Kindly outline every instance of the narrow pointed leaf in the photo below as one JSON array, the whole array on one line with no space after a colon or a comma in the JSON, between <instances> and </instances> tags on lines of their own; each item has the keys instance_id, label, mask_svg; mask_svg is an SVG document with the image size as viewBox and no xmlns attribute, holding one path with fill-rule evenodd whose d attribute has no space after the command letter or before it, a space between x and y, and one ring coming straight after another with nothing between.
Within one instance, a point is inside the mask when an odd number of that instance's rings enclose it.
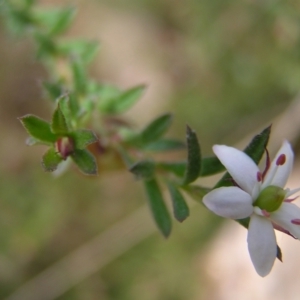
<instances>
[{"instance_id":1,"label":"narrow pointed leaf","mask_svg":"<svg viewBox=\"0 0 300 300\"><path fill-rule=\"evenodd\" d=\"M53 114L52 119L51 127L52 131L56 134L62 135L66 135L69 131L65 116L61 108L61 101L59 101L57 105L56 109Z\"/></svg>"},{"instance_id":2,"label":"narrow pointed leaf","mask_svg":"<svg viewBox=\"0 0 300 300\"><path fill-rule=\"evenodd\" d=\"M73 20L75 16L75 9L71 7L69 7L57 11L57 16L54 18L52 19L56 22L53 22L52 26L50 27L49 34L54 35L55 35L59 34L63 32L69 27Z\"/></svg>"},{"instance_id":3,"label":"narrow pointed leaf","mask_svg":"<svg viewBox=\"0 0 300 300\"><path fill-rule=\"evenodd\" d=\"M250 143L244 150L245 153L252 158L257 165L260 161L264 153L268 143L271 131L271 126L270 126L266 128L262 131L262 132L254 137Z\"/></svg>"},{"instance_id":4,"label":"narrow pointed leaf","mask_svg":"<svg viewBox=\"0 0 300 300\"><path fill-rule=\"evenodd\" d=\"M132 134L133 135L129 136L125 139L127 143L137 147L144 148L151 144L152 144L158 141L165 133L168 129L171 124L172 120L172 115L170 114L164 114L154 120L144 128L141 132Z\"/></svg>"},{"instance_id":5,"label":"narrow pointed leaf","mask_svg":"<svg viewBox=\"0 0 300 300\"><path fill-rule=\"evenodd\" d=\"M188 151L187 166L184 177L183 184L184 185L186 185L192 182L198 178L200 174L201 168L201 152L200 147L196 133L188 126L187 127L186 131L187 147Z\"/></svg>"},{"instance_id":6,"label":"narrow pointed leaf","mask_svg":"<svg viewBox=\"0 0 300 300\"><path fill-rule=\"evenodd\" d=\"M35 21L28 9L23 8L23 9L18 7L15 5L11 5L10 1L2 1L1 4L0 14L6 15L6 18L3 18L7 25L10 30L16 34L20 35L21 34L30 26L35 25Z\"/></svg>"},{"instance_id":7,"label":"narrow pointed leaf","mask_svg":"<svg viewBox=\"0 0 300 300\"><path fill-rule=\"evenodd\" d=\"M78 99L74 93L69 93L69 107L72 118L71 117L72 121L76 121L77 120L80 113L80 107L78 101Z\"/></svg>"},{"instance_id":8,"label":"narrow pointed leaf","mask_svg":"<svg viewBox=\"0 0 300 300\"><path fill-rule=\"evenodd\" d=\"M73 160L78 167L84 174L89 175L97 175L97 164L95 159L93 155L87 150L83 150L75 149L74 153L71 156Z\"/></svg>"},{"instance_id":9,"label":"narrow pointed leaf","mask_svg":"<svg viewBox=\"0 0 300 300\"><path fill-rule=\"evenodd\" d=\"M112 114L116 114L124 112L134 105L139 99L143 93L145 88L145 85L140 85L123 92L122 92L114 87L105 85L107 86L100 86L96 88L100 99L98 105L100 110L106 113Z\"/></svg>"},{"instance_id":10,"label":"narrow pointed leaf","mask_svg":"<svg viewBox=\"0 0 300 300\"><path fill-rule=\"evenodd\" d=\"M250 218L245 218L243 219L237 219L236 221L246 228L248 228L250 220Z\"/></svg>"},{"instance_id":11,"label":"narrow pointed leaf","mask_svg":"<svg viewBox=\"0 0 300 300\"><path fill-rule=\"evenodd\" d=\"M168 151L185 149L186 145L182 142L177 140L165 139L161 139L149 144L142 148L145 149L143 150L157 152Z\"/></svg>"},{"instance_id":12,"label":"narrow pointed leaf","mask_svg":"<svg viewBox=\"0 0 300 300\"><path fill-rule=\"evenodd\" d=\"M122 93L119 97L115 98L114 102L114 106L111 112L114 113L120 113L124 112L130 108L139 100L143 93L145 89L145 85L141 85L136 87L135 87L128 90Z\"/></svg>"},{"instance_id":13,"label":"narrow pointed leaf","mask_svg":"<svg viewBox=\"0 0 300 300\"><path fill-rule=\"evenodd\" d=\"M184 221L189 215L189 208L184 198L176 186L169 182L168 184L168 188L171 196L173 207L174 217L180 222Z\"/></svg>"},{"instance_id":14,"label":"narrow pointed leaf","mask_svg":"<svg viewBox=\"0 0 300 300\"><path fill-rule=\"evenodd\" d=\"M56 170L58 166L62 161L63 160L61 156L55 152L54 148L50 148L43 156L42 161L42 165L45 171L50 172L52 172Z\"/></svg>"},{"instance_id":15,"label":"narrow pointed leaf","mask_svg":"<svg viewBox=\"0 0 300 300\"><path fill-rule=\"evenodd\" d=\"M26 115L22 117L21 116L20 120L22 124L31 137L42 142L44 142L50 144L55 142L57 138L57 136L51 131L50 124L44 120L40 118L33 115Z\"/></svg>"},{"instance_id":16,"label":"narrow pointed leaf","mask_svg":"<svg viewBox=\"0 0 300 300\"><path fill-rule=\"evenodd\" d=\"M282 258L282 253L281 249L277 244L277 257L279 261L280 259L281 263L283 261Z\"/></svg>"},{"instance_id":17,"label":"narrow pointed leaf","mask_svg":"<svg viewBox=\"0 0 300 300\"><path fill-rule=\"evenodd\" d=\"M201 169L200 176L210 176L224 171L225 169L225 167L224 167L216 156L212 156L214 157L207 157L202 159L201 165Z\"/></svg>"},{"instance_id":18,"label":"narrow pointed leaf","mask_svg":"<svg viewBox=\"0 0 300 300\"><path fill-rule=\"evenodd\" d=\"M97 138L93 131L89 130L82 129L73 132L69 135L72 137L75 144L75 148L79 149L83 149L87 147L86 146L97 141Z\"/></svg>"},{"instance_id":19,"label":"narrow pointed leaf","mask_svg":"<svg viewBox=\"0 0 300 300\"><path fill-rule=\"evenodd\" d=\"M104 113L111 113L114 111L114 107L115 99L118 98L121 93L119 89L114 86L108 85L100 85L96 83L93 82L89 84L88 89L89 87L89 92L96 95L98 99L98 101L97 105L100 111Z\"/></svg>"},{"instance_id":20,"label":"narrow pointed leaf","mask_svg":"<svg viewBox=\"0 0 300 300\"><path fill-rule=\"evenodd\" d=\"M158 162L157 164L157 168L170 172L174 174L179 177L183 177L186 169L187 163L185 162Z\"/></svg>"},{"instance_id":21,"label":"narrow pointed leaf","mask_svg":"<svg viewBox=\"0 0 300 300\"><path fill-rule=\"evenodd\" d=\"M69 7L68 8L60 9L35 10L35 17L44 28L50 36L51 35L56 35L62 33L71 23L75 15L75 11L73 8Z\"/></svg>"},{"instance_id":22,"label":"narrow pointed leaf","mask_svg":"<svg viewBox=\"0 0 300 300\"><path fill-rule=\"evenodd\" d=\"M65 120L65 124L66 126L67 132L71 131L72 125L72 112L70 106L70 102L69 95L62 95L59 99L59 107L63 116Z\"/></svg>"},{"instance_id":23,"label":"narrow pointed leaf","mask_svg":"<svg viewBox=\"0 0 300 300\"><path fill-rule=\"evenodd\" d=\"M69 40L67 41L61 41L59 45L59 49L60 53L61 53L68 56L78 57L82 60L84 64L87 64L91 62L96 55L99 49L99 42L80 40Z\"/></svg>"},{"instance_id":24,"label":"narrow pointed leaf","mask_svg":"<svg viewBox=\"0 0 300 300\"><path fill-rule=\"evenodd\" d=\"M47 93L49 97L52 101L54 101L59 97L61 96L62 92L62 86L58 82L54 82L46 81L44 83L43 81L43 86Z\"/></svg>"},{"instance_id":25,"label":"narrow pointed leaf","mask_svg":"<svg viewBox=\"0 0 300 300\"><path fill-rule=\"evenodd\" d=\"M153 161L145 160L143 161L141 161L137 162L130 167L129 170L129 171L135 175L137 179L144 179L148 180L152 178L153 178L155 169L155 164Z\"/></svg>"},{"instance_id":26,"label":"narrow pointed leaf","mask_svg":"<svg viewBox=\"0 0 300 300\"><path fill-rule=\"evenodd\" d=\"M37 31L34 35L35 40L38 46L37 53L36 55L38 59L41 59L45 57L54 56L57 54L57 50L56 45L53 40L46 35L42 33L38 32Z\"/></svg>"},{"instance_id":27,"label":"narrow pointed leaf","mask_svg":"<svg viewBox=\"0 0 300 300\"><path fill-rule=\"evenodd\" d=\"M163 199L161 191L156 180L154 179L150 179L152 180L148 180L144 181L144 184L147 196L148 202L150 208L155 221L159 229L165 237L168 237L171 231L172 224L170 216L166 206Z\"/></svg>"},{"instance_id":28,"label":"narrow pointed leaf","mask_svg":"<svg viewBox=\"0 0 300 300\"><path fill-rule=\"evenodd\" d=\"M75 58L71 63L71 65L73 76L74 87L77 94L83 94L86 92L87 82L87 76L85 66L82 61L81 59Z\"/></svg>"},{"instance_id":29,"label":"narrow pointed leaf","mask_svg":"<svg viewBox=\"0 0 300 300\"><path fill-rule=\"evenodd\" d=\"M159 139L159 138L163 136L170 126L172 121L172 115L168 114L164 114L153 121L141 132L140 136L142 145L146 145Z\"/></svg>"}]
</instances>

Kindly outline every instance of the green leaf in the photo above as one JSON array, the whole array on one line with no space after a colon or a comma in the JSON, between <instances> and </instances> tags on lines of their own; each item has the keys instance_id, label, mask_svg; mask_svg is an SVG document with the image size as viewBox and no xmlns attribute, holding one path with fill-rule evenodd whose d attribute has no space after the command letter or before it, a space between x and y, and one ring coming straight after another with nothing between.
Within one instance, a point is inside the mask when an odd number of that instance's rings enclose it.
<instances>
[{"instance_id":1,"label":"green leaf","mask_svg":"<svg viewBox=\"0 0 300 300\"><path fill-rule=\"evenodd\" d=\"M71 67L73 76L74 88L77 94L85 94L86 90L87 82L87 76L85 66L81 60L77 58L76 58L71 61Z\"/></svg>"},{"instance_id":2,"label":"green leaf","mask_svg":"<svg viewBox=\"0 0 300 300\"><path fill-rule=\"evenodd\" d=\"M60 135L67 135L69 132L68 124L61 108L62 104L62 101L66 101L66 99L60 99L54 112L52 118L51 128L54 133Z\"/></svg>"},{"instance_id":3,"label":"green leaf","mask_svg":"<svg viewBox=\"0 0 300 300\"><path fill-rule=\"evenodd\" d=\"M185 162L159 162L156 164L157 168L159 168L163 170L168 171L178 176L179 177L183 177L186 169L187 163Z\"/></svg>"},{"instance_id":4,"label":"green leaf","mask_svg":"<svg viewBox=\"0 0 300 300\"><path fill-rule=\"evenodd\" d=\"M276 256L278 259L279 260L282 262L282 252L279 246L277 244L277 255Z\"/></svg>"},{"instance_id":5,"label":"green leaf","mask_svg":"<svg viewBox=\"0 0 300 300\"><path fill-rule=\"evenodd\" d=\"M71 7L63 8L63 9L59 8L49 9L49 8L41 10L35 10L35 17L38 22L44 27L48 34L49 35L57 35L61 33L67 29L73 20L75 15L75 9Z\"/></svg>"},{"instance_id":6,"label":"green leaf","mask_svg":"<svg viewBox=\"0 0 300 300\"><path fill-rule=\"evenodd\" d=\"M57 15L55 19L55 21L50 28L49 33L51 35L56 35L61 33L65 31L71 24L75 16L76 10L72 7L68 7L70 8L65 8L57 11Z\"/></svg>"},{"instance_id":7,"label":"green leaf","mask_svg":"<svg viewBox=\"0 0 300 300\"><path fill-rule=\"evenodd\" d=\"M135 104L139 99L144 91L145 87L144 85L140 85L132 88L126 91L122 92L114 87L109 86L105 85L96 87L96 90L99 97L99 109L103 112L111 114L118 114L123 112L127 110Z\"/></svg>"},{"instance_id":8,"label":"green leaf","mask_svg":"<svg viewBox=\"0 0 300 300\"><path fill-rule=\"evenodd\" d=\"M32 115L28 114L20 118L20 120L22 124L31 137L47 144L50 144L55 142L57 138L57 136L51 131L50 124L47 122L34 115Z\"/></svg>"},{"instance_id":9,"label":"green leaf","mask_svg":"<svg viewBox=\"0 0 300 300\"><path fill-rule=\"evenodd\" d=\"M156 180L153 178L154 179L144 181L144 184L147 196L148 202L149 205L153 216L156 223L159 229L165 237L168 237L171 231L172 224L171 219L166 206L163 199L161 191Z\"/></svg>"},{"instance_id":10,"label":"green leaf","mask_svg":"<svg viewBox=\"0 0 300 300\"><path fill-rule=\"evenodd\" d=\"M37 58L41 59L44 57L51 56L49 57L54 56L57 54L57 50L56 45L53 40L48 37L47 35L37 32L34 35L34 37L38 46L37 53Z\"/></svg>"},{"instance_id":11,"label":"green leaf","mask_svg":"<svg viewBox=\"0 0 300 300\"><path fill-rule=\"evenodd\" d=\"M85 150L75 149L73 154L71 154L71 156L73 160L78 167L84 174L89 175L97 175L97 163L93 155L87 150Z\"/></svg>"},{"instance_id":12,"label":"green leaf","mask_svg":"<svg viewBox=\"0 0 300 300\"><path fill-rule=\"evenodd\" d=\"M77 96L73 93L69 93L69 107L73 122L77 120L80 113L80 109Z\"/></svg>"},{"instance_id":13,"label":"green leaf","mask_svg":"<svg viewBox=\"0 0 300 300\"><path fill-rule=\"evenodd\" d=\"M261 133L255 136L250 143L245 149L244 152L253 159L253 161L257 164L259 163L264 153L268 143L271 131L271 126L266 127Z\"/></svg>"},{"instance_id":14,"label":"green leaf","mask_svg":"<svg viewBox=\"0 0 300 300\"><path fill-rule=\"evenodd\" d=\"M163 136L171 124L172 120L172 116L169 114L164 114L153 121L147 126L139 133L134 135L125 142L127 142L138 147L144 147L156 141Z\"/></svg>"},{"instance_id":15,"label":"green leaf","mask_svg":"<svg viewBox=\"0 0 300 300\"><path fill-rule=\"evenodd\" d=\"M95 104L93 100L94 99L87 97L89 98L85 98L84 101L81 102L80 105L79 117L85 118L83 119L86 121L88 121L92 116L93 111L94 113L95 108ZM84 121L83 123L85 123Z\"/></svg>"},{"instance_id":16,"label":"green leaf","mask_svg":"<svg viewBox=\"0 0 300 300\"><path fill-rule=\"evenodd\" d=\"M59 52L67 56L76 57L80 59L84 64L88 64L93 60L97 53L99 49L99 43L94 41L76 40L69 40L67 41L61 41L59 45Z\"/></svg>"},{"instance_id":17,"label":"green leaf","mask_svg":"<svg viewBox=\"0 0 300 300\"><path fill-rule=\"evenodd\" d=\"M164 114L153 121L141 132L142 142L144 144L148 144L157 140L162 136L163 136L170 126L172 121L172 115L170 114Z\"/></svg>"},{"instance_id":18,"label":"green leaf","mask_svg":"<svg viewBox=\"0 0 300 300\"><path fill-rule=\"evenodd\" d=\"M70 102L69 95L65 95L67 94L63 95L58 99L59 106L63 117L64 117L66 125L66 129L70 132L72 127L72 121L73 117L72 112L70 108Z\"/></svg>"},{"instance_id":19,"label":"green leaf","mask_svg":"<svg viewBox=\"0 0 300 300\"><path fill-rule=\"evenodd\" d=\"M207 157L202 159L201 165L201 169L200 176L210 176L216 174L225 170L225 167L224 167L216 156L212 156L214 157Z\"/></svg>"},{"instance_id":20,"label":"green leaf","mask_svg":"<svg viewBox=\"0 0 300 300\"><path fill-rule=\"evenodd\" d=\"M75 148L79 149L83 149L87 147L86 146L97 141L97 138L93 131L89 130L82 129L73 132L69 135L72 137L75 144Z\"/></svg>"},{"instance_id":21,"label":"green leaf","mask_svg":"<svg viewBox=\"0 0 300 300\"><path fill-rule=\"evenodd\" d=\"M4 16L6 16L5 21L10 30L16 34L22 34L29 27L33 25L35 25L35 21L32 15L29 7L19 7L19 5L18 4L18 8L9 1L2 1L1 6L0 13L3 13Z\"/></svg>"},{"instance_id":22,"label":"green leaf","mask_svg":"<svg viewBox=\"0 0 300 300\"><path fill-rule=\"evenodd\" d=\"M144 85L140 85L140 86L135 87L128 90L122 93L117 97L113 99L110 103L110 107L107 107L107 112L112 113L121 113L127 110L133 106L140 98L145 90L145 86Z\"/></svg>"},{"instance_id":23,"label":"green leaf","mask_svg":"<svg viewBox=\"0 0 300 300\"><path fill-rule=\"evenodd\" d=\"M63 161L61 160L63 160L61 156L55 152L54 148L50 148L43 156L42 161L42 165L45 171L50 172L52 172L56 170L58 165Z\"/></svg>"},{"instance_id":24,"label":"green leaf","mask_svg":"<svg viewBox=\"0 0 300 300\"><path fill-rule=\"evenodd\" d=\"M130 126L124 122L122 125L124 124L124 126L118 128L118 133L122 141L126 142L124 143L130 143L127 141L131 141L135 139L136 137L136 131L132 128L126 126ZM120 121L119 123L116 124L120 124Z\"/></svg>"},{"instance_id":25,"label":"green leaf","mask_svg":"<svg viewBox=\"0 0 300 300\"><path fill-rule=\"evenodd\" d=\"M115 112L117 113L121 113L127 110L133 106L140 98L144 92L145 88L145 85L141 85L134 87L124 92L116 99L116 103Z\"/></svg>"},{"instance_id":26,"label":"green leaf","mask_svg":"<svg viewBox=\"0 0 300 300\"><path fill-rule=\"evenodd\" d=\"M60 83L56 82L51 82L45 81L44 83L43 81L43 86L49 96L49 98L53 101L57 99L57 98L61 96L62 92L62 87Z\"/></svg>"},{"instance_id":27,"label":"green leaf","mask_svg":"<svg viewBox=\"0 0 300 300\"><path fill-rule=\"evenodd\" d=\"M189 208L186 203L184 198L177 188L176 186L169 182L168 184L168 188L171 196L173 207L174 215L176 219L180 222L184 221L189 215Z\"/></svg>"},{"instance_id":28,"label":"green leaf","mask_svg":"<svg viewBox=\"0 0 300 300\"><path fill-rule=\"evenodd\" d=\"M145 179L149 180L149 179L153 178L155 169L155 164L153 161L145 160L143 161L139 161L132 165L129 169L129 171L135 175L137 179Z\"/></svg>"},{"instance_id":29,"label":"green leaf","mask_svg":"<svg viewBox=\"0 0 300 300\"><path fill-rule=\"evenodd\" d=\"M121 94L121 92L117 87L110 85L101 85L98 83L94 82L90 82L88 86L89 92L90 94L94 94L98 99L97 106L98 104L98 109L102 112L107 113L111 111L111 106L113 106L114 100L116 98Z\"/></svg>"},{"instance_id":30,"label":"green leaf","mask_svg":"<svg viewBox=\"0 0 300 300\"><path fill-rule=\"evenodd\" d=\"M271 132L271 126L270 126L265 129L259 134L254 137L249 144L244 150L244 151L249 157L253 159L256 164L258 164L263 155L268 143L270 134ZM221 179L215 186L214 188L217 188L223 186L233 186L232 179L229 173L226 173Z\"/></svg>"},{"instance_id":31,"label":"green leaf","mask_svg":"<svg viewBox=\"0 0 300 300\"><path fill-rule=\"evenodd\" d=\"M180 141L176 140L166 139L161 139L149 144L142 148L145 149L143 150L156 152L167 151L178 150L185 149L186 147L184 143Z\"/></svg>"},{"instance_id":32,"label":"green leaf","mask_svg":"<svg viewBox=\"0 0 300 300\"><path fill-rule=\"evenodd\" d=\"M240 224L246 228L250 227L249 226L250 218L245 218L243 219L237 219L236 221L240 223Z\"/></svg>"},{"instance_id":33,"label":"green leaf","mask_svg":"<svg viewBox=\"0 0 300 300\"><path fill-rule=\"evenodd\" d=\"M196 133L188 126L187 127L186 131L187 147L188 151L187 166L184 177L183 184L184 185L186 185L192 182L198 178L200 174L201 168L201 152L200 147Z\"/></svg>"}]
</instances>

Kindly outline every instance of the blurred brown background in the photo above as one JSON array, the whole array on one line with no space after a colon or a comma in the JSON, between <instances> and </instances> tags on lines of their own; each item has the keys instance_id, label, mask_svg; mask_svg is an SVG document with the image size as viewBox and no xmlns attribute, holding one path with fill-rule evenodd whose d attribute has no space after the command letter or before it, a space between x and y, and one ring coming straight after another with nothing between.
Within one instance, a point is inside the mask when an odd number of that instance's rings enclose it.
<instances>
[{"instance_id":1,"label":"blurred brown background","mask_svg":"<svg viewBox=\"0 0 300 300\"><path fill-rule=\"evenodd\" d=\"M41 80L48 77L45 70L35 58L33 41L27 37L16 37L8 33L0 21L0 138L0 299L80 299L153 300L214 299L218 300L251 299L298 299L300 289L297 285L300 246L298 242L280 235L277 242L283 246L284 264L276 263L273 271L266 280L257 277L246 249L246 231L233 221L222 222L199 205L193 205L190 216L182 225L174 223L173 232L168 240L164 240L154 226L149 212L143 209L145 198L139 183L126 171L102 172L97 179L86 178L77 172L69 172L58 178L44 172L39 164L44 148L38 147L29 148L25 145L26 133L16 118L28 113L34 113L46 119L50 117L52 106L45 99L41 87ZM109 82L124 89L145 82L148 86L145 96L125 116L141 127L159 114L169 111L175 116L170 136L184 139L186 122L197 131L205 155L211 154L211 147L215 142L243 146L260 130L273 122L273 133L269 148L273 154L285 137L299 150L300 108L299 92L300 86L300 1L227 0L223 1L131 0L80 0L71 2L78 10L77 18L67 35L100 41L101 50L90 70L92 76L102 82ZM52 6L70 4L70 1L38 1L39 5ZM299 186L297 167L290 184L292 188ZM214 180L199 180L200 184L212 185Z\"/></svg>"}]
</instances>

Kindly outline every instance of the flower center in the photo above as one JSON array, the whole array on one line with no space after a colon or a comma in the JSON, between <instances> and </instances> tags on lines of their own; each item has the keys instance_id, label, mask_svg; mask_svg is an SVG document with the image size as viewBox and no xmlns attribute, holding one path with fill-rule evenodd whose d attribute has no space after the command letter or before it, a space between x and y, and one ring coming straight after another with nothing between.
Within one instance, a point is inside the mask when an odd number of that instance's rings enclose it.
<instances>
[{"instance_id":1,"label":"flower center","mask_svg":"<svg viewBox=\"0 0 300 300\"><path fill-rule=\"evenodd\" d=\"M271 186L267 186L264 190L263 189L256 200L253 205L258 207L263 210L265 210L268 212L272 212L277 210L281 205L285 198L286 192L281 188L277 186L275 186L269 185Z\"/></svg>"}]
</instances>

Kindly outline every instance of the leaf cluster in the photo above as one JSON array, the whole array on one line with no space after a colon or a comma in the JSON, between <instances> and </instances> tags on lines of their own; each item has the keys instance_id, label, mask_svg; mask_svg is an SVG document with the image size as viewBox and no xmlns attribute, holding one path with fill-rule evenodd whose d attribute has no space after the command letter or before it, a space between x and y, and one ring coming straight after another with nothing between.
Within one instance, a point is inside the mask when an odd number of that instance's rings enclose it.
<instances>
[{"instance_id":1,"label":"leaf cluster","mask_svg":"<svg viewBox=\"0 0 300 300\"><path fill-rule=\"evenodd\" d=\"M53 114L52 121L48 122L34 115L26 115L20 118L22 124L30 136L29 145L42 144L49 146L51 146L44 155L42 161L42 165L45 170L50 172L55 171L60 163L70 157L84 174L91 175L97 175L97 165L95 159L86 148L88 145L97 142L97 137L91 130L79 129L74 130L68 126L66 118L62 109L64 105L66 110L67 105L62 103L68 103L68 98L61 98L58 102L55 110Z\"/></svg>"},{"instance_id":2,"label":"leaf cluster","mask_svg":"<svg viewBox=\"0 0 300 300\"><path fill-rule=\"evenodd\" d=\"M79 39L68 39L63 36L75 17L76 11L73 7L53 8L42 8L37 6L34 0L3 1L2 11L8 27L18 34L28 34L34 39L36 46L36 56L43 63L49 74L48 79L43 84L45 95L52 101L54 108L51 121L48 122L34 115L25 115L19 119L30 136L28 140L29 145L46 145L48 149L42 159L42 165L45 170L51 172L67 159L71 159L85 175L97 175L98 160L105 159L105 154L113 152L116 158L122 162L136 178L142 180L151 212L159 229L166 238L171 233L172 221L161 187L165 185L169 195L175 219L182 223L189 215L189 208L185 199L186 192L198 201L211 189L193 184L199 177L208 176L224 171L224 167L216 157L202 157L200 143L194 130L187 126L185 142L165 136L172 123L172 115L164 114L156 118L140 130L132 127L122 115L140 99L146 89L144 83L123 91L112 85L100 83L90 77L88 73L89 65L95 57L99 49L98 43ZM268 143L270 131L269 127L251 141L245 151L257 164L260 160ZM155 161L155 152L186 150L187 156L185 161ZM213 188L233 184L230 176L226 174ZM247 228L248 219L238 221ZM89 151L92 144L96 145L97 151Z\"/></svg>"},{"instance_id":3,"label":"leaf cluster","mask_svg":"<svg viewBox=\"0 0 300 300\"><path fill-rule=\"evenodd\" d=\"M148 203L158 227L166 238L170 233L172 225L171 218L164 200L162 190L158 182L158 177L160 177L162 182L166 184L171 200L174 217L180 222L184 221L189 215L189 208L182 192L186 192L197 201L201 201L205 194L212 189L190 184L200 177L213 175L224 171L225 169L216 156L202 158L200 144L197 135L188 125L186 131L186 139L187 157L186 161L180 162L156 162L153 160L141 160L132 164L129 170L139 179L143 180ZM244 151L253 159L255 163L259 162L263 155L267 145L271 128L269 127L254 137ZM151 132L158 132L166 126L167 120L165 116L157 119L148 126L152 128ZM231 185L233 181L227 172L220 181L216 184L214 188ZM242 225L248 227L248 220L238 220ZM143 139L145 145L153 140ZM146 127L141 133L148 132ZM142 146L144 144L138 139ZM159 134L155 137L159 139Z\"/></svg>"}]
</instances>

